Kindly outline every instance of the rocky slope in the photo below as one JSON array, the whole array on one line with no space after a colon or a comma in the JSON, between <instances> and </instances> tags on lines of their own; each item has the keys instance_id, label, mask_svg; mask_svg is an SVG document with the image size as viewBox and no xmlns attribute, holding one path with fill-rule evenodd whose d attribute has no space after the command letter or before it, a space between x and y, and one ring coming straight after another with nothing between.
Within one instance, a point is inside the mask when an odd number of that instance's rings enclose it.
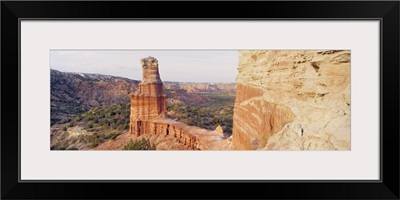
<instances>
[{"instance_id":1,"label":"rocky slope","mask_svg":"<svg viewBox=\"0 0 400 200\"><path fill-rule=\"evenodd\" d=\"M233 123L233 138L235 149L297 150L350 150L350 51L330 50L328 51L240 51L235 105Z\"/></svg>"},{"instance_id":2,"label":"rocky slope","mask_svg":"<svg viewBox=\"0 0 400 200\"><path fill-rule=\"evenodd\" d=\"M129 98L128 94L137 88L138 81L131 80L126 78L95 74L77 73L68 73L55 70L51 70L51 118L53 122L72 117L78 113L84 112L95 106L106 104L121 103L125 103L129 102Z\"/></svg>"}]
</instances>

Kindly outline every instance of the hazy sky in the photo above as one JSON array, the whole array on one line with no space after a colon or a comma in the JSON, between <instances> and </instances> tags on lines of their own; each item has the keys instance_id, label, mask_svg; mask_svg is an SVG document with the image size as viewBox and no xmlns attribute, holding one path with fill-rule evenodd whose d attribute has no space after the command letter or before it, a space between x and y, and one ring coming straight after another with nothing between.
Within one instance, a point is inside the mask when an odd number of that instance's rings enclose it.
<instances>
[{"instance_id":1,"label":"hazy sky","mask_svg":"<svg viewBox=\"0 0 400 200\"><path fill-rule=\"evenodd\" d=\"M160 76L163 81L196 82L234 82L237 74L238 60L238 50L226 50L222 51L218 50L211 51L189 50L174 51L170 50L164 50L150 51L142 50L138 51L134 50L112 51L98 50L100 51L92 50L79 51L65 50L52 50L50 53L50 68L65 72L73 72L94 73L111 75L125 77L137 80L141 80L142 74L140 59L148 56L152 56L158 59Z\"/></svg>"}]
</instances>

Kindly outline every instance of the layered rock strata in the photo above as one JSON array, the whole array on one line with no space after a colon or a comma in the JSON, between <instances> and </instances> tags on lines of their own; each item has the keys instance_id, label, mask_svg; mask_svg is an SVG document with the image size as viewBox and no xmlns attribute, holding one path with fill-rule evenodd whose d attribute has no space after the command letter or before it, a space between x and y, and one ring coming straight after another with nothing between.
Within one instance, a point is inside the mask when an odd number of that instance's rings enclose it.
<instances>
[{"instance_id":1,"label":"layered rock strata","mask_svg":"<svg viewBox=\"0 0 400 200\"><path fill-rule=\"evenodd\" d=\"M171 119L165 118L157 118L157 119L141 121L140 127L141 127L139 135L147 135L148 138L154 138L151 136L156 136L159 141L155 140L154 139L154 143L157 144L157 149L164 149L169 150L174 149L173 147L181 146L177 149L196 150L219 150L226 149L230 148L230 144L228 144L218 132L204 129L198 127L190 126L180 122L175 121ZM173 144L169 143L168 145L160 146L160 142L161 143L165 142L165 140L171 140L178 144Z\"/></svg>"},{"instance_id":2,"label":"layered rock strata","mask_svg":"<svg viewBox=\"0 0 400 200\"><path fill-rule=\"evenodd\" d=\"M166 117L166 96L163 90L163 83L161 80L158 69L158 62L156 58L151 57L141 59L143 74L143 78L139 85L138 91L130 94L131 103L130 120L130 128L129 133L135 138L143 137L147 138L156 145L158 150L205 150L228 149L232 149L232 142L223 139L223 135L215 131L211 131L188 125L172 120ZM126 144L128 140L117 143L110 141L98 147L97 149L122 148L122 144ZM114 145L119 144L118 147Z\"/></svg>"},{"instance_id":3,"label":"layered rock strata","mask_svg":"<svg viewBox=\"0 0 400 200\"><path fill-rule=\"evenodd\" d=\"M166 110L166 96L163 90L163 84L160 78L158 68L158 60L153 57L142 58L141 61L143 73L143 78L139 85L139 89L134 93L130 94L131 105L130 116L130 132L134 134L141 134L140 128L141 122L143 120L148 120L156 118L165 116Z\"/></svg>"},{"instance_id":4,"label":"layered rock strata","mask_svg":"<svg viewBox=\"0 0 400 200\"><path fill-rule=\"evenodd\" d=\"M297 150L350 150L350 51L346 50L312 51L289 51L240 51L236 93L233 123L233 140L235 149Z\"/></svg>"}]
</instances>

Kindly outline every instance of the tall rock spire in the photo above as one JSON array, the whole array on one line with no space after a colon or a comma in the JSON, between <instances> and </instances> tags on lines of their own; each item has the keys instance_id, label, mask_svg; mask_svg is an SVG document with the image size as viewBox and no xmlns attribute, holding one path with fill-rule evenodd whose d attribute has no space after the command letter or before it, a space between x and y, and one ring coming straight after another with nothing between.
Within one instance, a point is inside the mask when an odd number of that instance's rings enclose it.
<instances>
[{"instance_id":1,"label":"tall rock spire","mask_svg":"<svg viewBox=\"0 0 400 200\"><path fill-rule=\"evenodd\" d=\"M142 58L141 60L141 64L143 69L142 80L141 82L144 84L151 83L162 83L158 70L158 61L156 58L149 56L145 58Z\"/></svg>"},{"instance_id":2,"label":"tall rock spire","mask_svg":"<svg viewBox=\"0 0 400 200\"><path fill-rule=\"evenodd\" d=\"M130 94L131 103L130 126L130 132L134 134L139 134L141 126L142 120L148 120L153 119L159 117L165 117L166 109L166 96L163 90L163 84L160 77L158 69L158 60L155 58L150 56L145 58L141 59L142 68L143 72L143 76L142 80L139 85L139 89L134 93Z\"/></svg>"},{"instance_id":3,"label":"tall rock spire","mask_svg":"<svg viewBox=\"0 0 400 200\"><path fill-rule=\"evenodd\" d=\"M139 85L139 93L143 95L156 96L164 95L163 86L163 84L160 78L158 67L158 61L156 58L149 56L150 57L142 58L141 61L143 71L142 80L140 84Z\"/></svg>"}]
</instances>

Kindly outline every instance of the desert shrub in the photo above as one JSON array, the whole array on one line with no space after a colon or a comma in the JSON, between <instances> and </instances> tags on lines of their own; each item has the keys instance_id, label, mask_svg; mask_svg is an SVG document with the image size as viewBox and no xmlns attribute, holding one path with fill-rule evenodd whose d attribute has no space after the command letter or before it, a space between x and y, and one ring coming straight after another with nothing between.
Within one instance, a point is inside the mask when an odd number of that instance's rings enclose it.
<instances>
[{"instance_id":1,"label":"desert shrub","mask_svg":"<svg viewBox=\"0 0 400 200\"><path fill-rule=\"evenodd\" d=\"M121 134L112 134L111 139L114 140Z\"/></svg>"},{"instance_id":2,"label":"desert shrub","mask_svg":"<svg viewBox=\"0 0 400 200\"><path fill-rule=\"evenodd\" d=\"M112 125L113 130L114 129L118 129L119 125L116 123Z\"/></svg>"},{"instance_id":3,"label":"desert shrub","mask_svg":"<svg viewBox=\"0 0 400 200\"><path fill-rule=\"evenodd\" d=\"M67 123L71 121L72 120L68 119L64 118L65 119L62 119L57 123L62 124Z\"/></svg>"},{"instance_id":4,"label":"desert shrub","mask_svg":"<svg viewBox=\"0 0 400 200\"><path fill-rule=\"evenodd\" d=\"M110 126L110 123L106 120L104 120L102 124L102 125L106 127Z\"/></svg>"},{"instance_id":5,"label":"desert shrub","mask_svg":"<svg viewBox=\"0 0 400 200\"><path fill-rule=\"evenodd\" d=\"M130 126L129 120L128 122L124 124L123 130L128 130L129 128L129 124Z\"/></svg>"},{"instance_id":6,"label":"desert shrub","mask_svg":"<svg viewBox=\"0 0 400 200\"><path fill-rule=\"evenodd\" d=\"M89 112L85 114L84 121L90 121L94 120L94 117L92 113Z\"/></svg>"},{"instance_id":7,"label":"desert shrub","mask_svg":"<svg viewBox=\"0 0 400 200\"><path fill-rule=\"evenodd\" d=\"M85 113L75 116L72 121L75 124L79 122L86 122L94 125L96 124L106 130L117 129L125 129L129 128L129 125L124 125L129 122L130 108L130 104L128 103L126 104L118 104L104 105L98 106L90 110ZM85 127L88 128L90 127Z\"/></svg>"},{"instance_id":8,"label":"desert shrub","mask_svg":"<svg viewBox=\"0 0 400 200\"><path fill-rule=\"evenodd\" d=\"M204 97L209 99L209 101L195 105L185 106L178 104L173 104L168 106L168 111L176 111L170 114L170 118L171 118L191 126L196 126L207 129L212 130L218 125L224 126L229 134L231 131L233 120L233 113L235 97L235 93L228 93L211 92L207 93L197 93Z\"/></svg>"},{"instance_id":9,"label":"desert shrub","mask_svg":"<svg viewBox=\"0 0 400 200\"><path fill-rule=\"evenodd\" d=\"M66 148L62 146L60 146L55 149L57 150L66 150Z\"/></svg>"},{"instance_id":10,"label":"desert shrub","mask_svg":"<svg viewBox=\"0 0 400 200\"><path fill-rule=\"evenodd\" d=\"M81 142L85 142L86 140L85 136L83 135L79 135L78 137L78 141Z\"/></svg>"},{"instance_id":11,"label":"desert shrub","mask_svg":"<svg viewBox=\"0 0 400 200\"><path fill-rule=\"evenodd\" d=\"M221 118L214 116L213 121L214 124L216 124L220 123L220 119Z\"/></svg>"},{"instance_id":12,"label":"desert shrub","mask_svg":"<svg viewBox=\"0 0 400 200\"><path fill-rule=\"evenodd\" d=\"M138 139L134 141L131 139L129 143L122 149L124 150L156 150L156 149L155 145L152 145L148 139L142 138L143 139Z\"/></svg>"},{"instance_id":13,"label":"desert shrub","mask_svg":"<svg viewBox=\"0 0 400 200\"><path fill-rule=\"evenodd\" d=\"M92 143L87 147L91 148L94 148L98 146L100 144L98 142L94 142Z\"/></svg>"},{"instance_id":14,"label":"desert shrub","mask_svg":"<svg viewBox=\"0 0 400 200\"><path fill-rule=\"evenodd\" d=\"M65 125L62 130L65 131L67 131L67 127Z\"/></svg>"},{"instance_id":15,"label":"desert shrub","mask_svg":"<svg viewBox=\"0 0 400 200\"><path fill-rule=\"evenodd\" d=\"M81 120L82 119L80 115L78 115L73 118L73 122L77 122Z\"/></svg>"},{"instance_id":16,"label":"desert shrub","mask_svg":"<svg viewBox=\"0 0 400 200\"><path fill-rule=\"evenodd\" d=\"M121 132L113 132L115 133L106 134L101 136L102 139L106 140L110 139L115 140L115 138L122 134Z\"/></svg>"},{"instance_id":17,"label":"desert shrub","mask_svg":"<svg viewBox=\"0 0 400 200\"><path fill-rule=\"evenodd\" d=\"M87 128L91 129L92 127L93 129L93 123L89 123L88 125L87 123Z\"/></svg>"}]
</instances>

